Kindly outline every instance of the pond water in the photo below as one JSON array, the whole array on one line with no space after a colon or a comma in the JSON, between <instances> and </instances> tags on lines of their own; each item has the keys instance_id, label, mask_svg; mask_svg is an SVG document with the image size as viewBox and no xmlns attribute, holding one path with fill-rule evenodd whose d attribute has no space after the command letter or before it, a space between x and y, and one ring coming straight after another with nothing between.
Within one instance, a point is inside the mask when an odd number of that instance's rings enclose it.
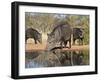
<instances>
[{"instance_id":1,"label":"pond water","mask_svg":"<svg viewBox=\"0 0 100 81\"><path fill-rule=\"evenodd\" d=\"M89 65L89 50L74 51L67 51L65 50L61 51L58 50L54 52L46 51L38 51L30 52L26 52L25 57L25 68L33 68L48 67L57 67L60 66L58 67L63 66L76 66Z\"/></svg>"}]
</instances>

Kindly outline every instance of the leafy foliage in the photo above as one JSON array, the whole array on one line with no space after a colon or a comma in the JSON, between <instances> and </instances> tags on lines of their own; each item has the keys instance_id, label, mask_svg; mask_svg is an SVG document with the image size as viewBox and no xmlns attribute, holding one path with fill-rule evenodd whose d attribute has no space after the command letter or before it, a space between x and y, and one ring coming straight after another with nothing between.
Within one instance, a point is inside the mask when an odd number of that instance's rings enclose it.
<instances>
[{"instance_id":1,"label":"leafy foliage","mask_svg":"<svg viewBox=\"0 0 100 81\"><path fill-rule=\"evenodd\" d=\"M68 14L58 14L54 13L56 14L50 13L40 13L26 12L25 15L25 23L26 29L31 27L32 28L36 29L37 30L42 33L46 33L46 34L52 31L57 24L62 23L67 23L73 28L80 27L78 28L83 28L84 30L84 44L89 44L89 16L87 15L82 15Z\"/></svg>"}]
</instances>

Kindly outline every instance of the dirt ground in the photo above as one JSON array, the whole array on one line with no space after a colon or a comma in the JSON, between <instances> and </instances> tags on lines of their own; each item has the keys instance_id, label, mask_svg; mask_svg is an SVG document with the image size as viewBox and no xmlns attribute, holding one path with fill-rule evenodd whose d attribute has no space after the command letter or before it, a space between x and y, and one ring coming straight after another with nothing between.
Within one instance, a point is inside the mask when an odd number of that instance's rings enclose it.
<instances>
[{"instance_id":1,"label":"dirt ground","mask_svg":"<svg viewBox=\"0 0 100 81\"><path fill-rule=\"evenodd\" d=\"M41 44L28 43L27 43L25 47L25 49L27 52L37 50L45 50L46 48L46 44L45 43ZM63 50L67 50L71 51L78 50L88 50L89 49L89 45L79 45L81 46L77 45L73 45L75 46L71 45L73 46L69 49L67 48L63 48Z\"/></svg>"}]
</instances>

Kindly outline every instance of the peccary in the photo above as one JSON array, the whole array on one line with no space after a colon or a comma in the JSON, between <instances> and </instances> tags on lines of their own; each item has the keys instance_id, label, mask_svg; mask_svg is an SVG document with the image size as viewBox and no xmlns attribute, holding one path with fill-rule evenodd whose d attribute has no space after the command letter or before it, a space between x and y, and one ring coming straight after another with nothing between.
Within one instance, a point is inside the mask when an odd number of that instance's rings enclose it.
<instances>
[{"instance_id":1,"label":"peccary","mask_svg":"<svg viewBox=\"0 0 100 81\"><path fill-rule=\"evenodd\" d=\"M47 43L47 47L46 45L47 50L51 50L57 47L60 47L62 50L64 44L64 47L66 47L68 41L69 43L69 47L67 48L71 48L71 38L72 30L69 24L59 24L61 25L57 25L50 34L46 34L48 35Z\"/></svg>"},{"instance_id":2,"label":"peccary","mask_svg":"<svg viewBox=\"0 0 100 81\"><path fill-rule=\"evenodd\" d=\"M27 30L26 28L25 35L25 42L26 42L28 38L33 38L35 42L36 45L38 40L39 43L42 43L42 34L40 33L36 30L32 28L28 28Z\"/></svg>"},{"instance_id":3,"label":"peccary","mask_svg":"<svg viewBox=\"0 0 100 81\"><path fill-rule=\"evenodd\" d=\"M83 45L83 40L84 36L83 31L85 29L81 28L73 28L73 45L75 45L75 42L78 38L79 42L79 46L80 44Z\"/></svg>"}]
</instances>

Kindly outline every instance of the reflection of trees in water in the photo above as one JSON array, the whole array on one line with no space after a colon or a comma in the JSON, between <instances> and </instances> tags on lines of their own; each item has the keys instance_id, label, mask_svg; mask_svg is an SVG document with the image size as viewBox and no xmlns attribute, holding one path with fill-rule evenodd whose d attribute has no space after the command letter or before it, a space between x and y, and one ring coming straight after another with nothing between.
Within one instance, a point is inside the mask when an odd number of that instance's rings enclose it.
<instances>
[{"instance_id":1,"label":"reflection of trees in water","mask_svg":"<svg viewBox=\"0 0 100 81\"><path fill-rule=\"evenodd\" d=\"M72 54L73 56L72 57L74 66L75 65L80 65L85 64L83 62L84 56L82 52L80 50L78 53L74 51Z\"/></svg>"},{"instance_id":2,"label":"reflection of trees in water","mask_svg":"<svg viewBox=\"0 0 100 81\"><path fill-rule=\"evenodd\" d=\"M39 67L50 67L63 66L67 66L82 65L87 65L89 60L88 58L86 59L84 59L84 56L88 54L88 52L78 51L58 51L55 53L51 52L47 52L41 51L42 52L38 52L36 56L35 53L37 52L33 52L30 54L26 54L26 68ZM85 61L83 60L87 60L87 64Z\"/></svg>"}]
</instances>

